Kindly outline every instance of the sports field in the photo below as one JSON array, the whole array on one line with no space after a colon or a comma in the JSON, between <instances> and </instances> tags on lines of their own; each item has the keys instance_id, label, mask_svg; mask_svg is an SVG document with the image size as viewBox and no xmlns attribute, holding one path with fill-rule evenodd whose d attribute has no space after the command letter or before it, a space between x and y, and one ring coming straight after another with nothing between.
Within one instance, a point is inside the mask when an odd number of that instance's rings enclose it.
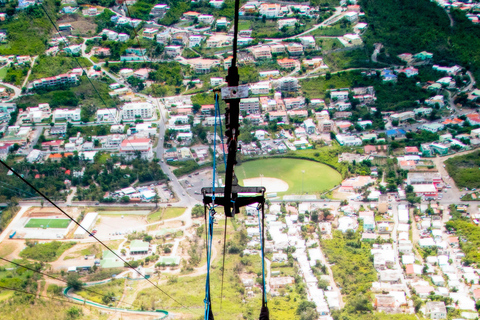
<instances>
[{"instance_id":1,"label":"sports field","mask_svg":"<svg viewBox=\"0 0 480 320\"><path fill-rule=\"evenodd\" d=\"M302 178L303 180L303 193L313 194L328 190L339 184L342 181L341 174L332 168L324 164L312 161L298 159L282 158L272 158L259 160L249 161L237 166L235 172L241 184L243 185L243 179L260 177L260 174L267 178L276 178L285 181L288 185L288 190L285 192L278 192L278 195L293 194L302 194Z\"/></svg>"},{"instance_id":2,"label":"sports field","mask_svg":"<svg viewBox=\"0 0 480 320\"><path fill-rule=\"evenodd\" d=\"M24 228L54 228L63 229L67 228L71 220L69 219L57 219L31 218L27 223Z\"/></svg>"}]
</instances>

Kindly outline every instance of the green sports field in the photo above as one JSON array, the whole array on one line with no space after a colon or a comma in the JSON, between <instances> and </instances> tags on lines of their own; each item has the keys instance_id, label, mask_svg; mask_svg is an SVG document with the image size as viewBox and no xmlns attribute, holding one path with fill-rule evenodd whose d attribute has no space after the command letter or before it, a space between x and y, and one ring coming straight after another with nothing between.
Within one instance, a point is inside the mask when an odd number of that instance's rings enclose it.
<instances>
[{"instance_id":1,"label":"green sports field","mask_svg":"<svg viewBox=\"0 0 480 320\"><path fill-rule=\"evenodd\" d=\"M67 228L71 220L69 219L53 219L35 218L31 218L27 223L24 228L57 228L62 229Z\"/></svg>"},{"instance_id":2,"label":"green sports field","mask_svg":"<svg viewBox=\"0 0 480 320\"><path fill-rule=\"evenodd\" d=\"M332 168L324 164L312 161L298 159L282 158L272 158L246 162L236 167L235 172L241 184L243 184L243 179L260 177L261 173L264 177L268 177L280 179L288 183L289 187L288 192L279 193L279 195L292 194L302 194L302 175L303 177L303 193L313 194L328 190L339 184L342 181L341 174Z\"/></svg>"}]
</instances>

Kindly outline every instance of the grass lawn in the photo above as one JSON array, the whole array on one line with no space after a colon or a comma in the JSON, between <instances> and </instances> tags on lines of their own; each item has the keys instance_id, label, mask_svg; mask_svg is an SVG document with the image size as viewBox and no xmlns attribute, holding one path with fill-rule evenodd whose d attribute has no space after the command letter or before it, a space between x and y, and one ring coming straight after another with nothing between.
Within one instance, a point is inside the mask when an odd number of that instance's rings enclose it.
<instances>
[{"instance_id":1,"label":"grass lawn","mask_svg":"<svg viewBox=\"0 0 480 320\"><path fill-rule=\"evenodd\" d=\"M0 257L6 257L12 253L15 249L15 244L11 242L7 242L5 241L0 244ZM0 260L0 266L1 266L8 263L6 262L2 260L1 262Z\"/></svg>"},{"instance_id":2,"label":"grass lawn","mask_svg":"<svg viewBox=\"0 0 480 320\"><path fill-rule=\"evenodd\" d=\"M167 208L161 208L151 214L147 217L147 219L149 223L162 220L170 219L178 217L184 213L186 208L180 207L178 208L174 207L171 207Z\"/></svg>"},{"instance_id":3,"label":"grass lawn","mask_svg":"<svg viewBox=\"0 0 480 320\"><path fill-rule=\"evenodd\" d=\"M63 229L68 227L68 226L71 221L70 219L49 219L35 218L31 218L25 226L27 228L59 228Z\"/></svg>"},{"instance_id":4,"label":"grass lawn","mask_svg":"<svg viewBox=\"0 0 480 320\"><path fill-rule=\"evenodd\" d=\"M2 79L2 81L5 77L7 73L8 68L6 67L2 68L0 70L0 79Z\"/></svg>"},{"instance_id":5,"label":"grass lawn","mask_svg":"<svg viewBox=\"0 0 480 320\"><path fill-rule=\"evenodd\" d=\"M243 179L259 177L261 173L264 177L278 178L288 183L289 187L288 191L283 193L279 193L279 195L288 194L302 194L302 177L303 179L303 192L311 194L317 193L326 190L331 189L341 181L341 176L339 172L324 164L306 160L283 158L273 158L246 162L236 167L236 175L242 184ZM305 170L305 174L301 173Z\"/></svg>"}]
</instances>

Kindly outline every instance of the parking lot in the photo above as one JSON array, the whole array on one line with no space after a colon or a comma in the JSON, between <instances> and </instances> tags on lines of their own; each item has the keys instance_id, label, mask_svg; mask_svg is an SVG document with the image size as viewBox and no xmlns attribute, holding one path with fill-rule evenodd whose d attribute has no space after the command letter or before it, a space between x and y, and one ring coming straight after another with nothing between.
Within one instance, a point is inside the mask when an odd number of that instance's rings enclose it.
<instances>
[{"instance_id":1,"label":"parking lot","mask_svg":"<svg viewBox=\"0 0 480 320\"><path fill-rule=\"evenodd\" d=\"M201 188L204 187L212 186L212 169L206 169L204 170L195 172L186 176L182 176L179 180L180 184L184 187L188 194L197 200L202 202Z\"/></svg>"}]
</instances>

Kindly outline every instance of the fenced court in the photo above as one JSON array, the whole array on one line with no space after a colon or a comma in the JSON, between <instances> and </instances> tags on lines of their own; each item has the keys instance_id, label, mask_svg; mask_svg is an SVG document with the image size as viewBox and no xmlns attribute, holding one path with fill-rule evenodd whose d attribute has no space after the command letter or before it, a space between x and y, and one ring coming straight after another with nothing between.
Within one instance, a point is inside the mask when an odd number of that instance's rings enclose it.
<instances>
[{"instance_id":1,"label":"fenced court","mask_svg":"<svg viewBox=\"0 0 480 320\"><path fill-rule=\"evenodd\" d=\"M60 219L52 218L54 219L44 218L31 218L27 223L24 228L45 228L43 229L50 228L63 229L67 228L71 221L70 219Z\"/></svg>"}]
</instances>

